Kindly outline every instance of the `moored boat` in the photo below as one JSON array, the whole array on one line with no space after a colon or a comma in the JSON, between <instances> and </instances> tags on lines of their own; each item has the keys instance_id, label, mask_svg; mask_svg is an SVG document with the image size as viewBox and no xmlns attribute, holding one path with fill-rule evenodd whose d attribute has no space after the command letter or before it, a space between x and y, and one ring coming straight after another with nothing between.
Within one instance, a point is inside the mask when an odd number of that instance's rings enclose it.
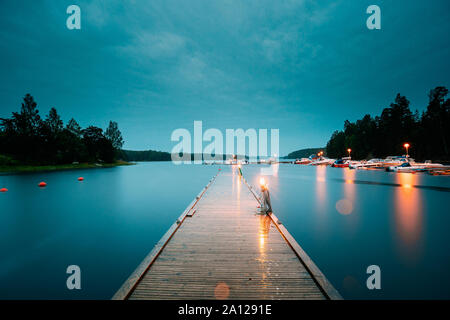
<instances>
[{"instance_id":1,"label":"moored boat","mask_svg":"<svg viewBox=\"0 0 450 320\"><path fill-rule=\"evenodd\" d=\"M294 163L295 164L308 164L312 162L312 160L308 158L303 158L299 159L296 159Z\"/></svg>"}]
</instances>

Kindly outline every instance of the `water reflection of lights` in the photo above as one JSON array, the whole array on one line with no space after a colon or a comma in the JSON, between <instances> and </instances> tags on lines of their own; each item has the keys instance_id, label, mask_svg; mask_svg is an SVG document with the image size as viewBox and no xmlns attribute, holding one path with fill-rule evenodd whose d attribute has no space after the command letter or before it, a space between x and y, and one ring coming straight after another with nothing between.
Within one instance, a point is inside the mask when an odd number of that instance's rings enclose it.
<instances>
[{"instance_id":1,"label":"water reflection of lights","mask_svg":"<svg viewBox=\"0 0 450 320\"><path fill-rule=\"evenodd\" d=\"M418 176L410 173L397 173L396 176L397 182L401 187L396 188L395 193L395 223L397 234L401 242L402 252L409 257L417 257L418 251L417 243L421 236L422 230L422 207L421 190L411 187L417 183Z\"/></svg>"},{"instance_id":2,"label":"water reflection of lights","mask_svg":"<svg viewBox=\"0 0 450 320\"><path fill-rule=\"evenodd\" d=\"M354 184L355 174L355 170L351 170L347 168L344 168L344 178L346 183L345 184L344 189L345 187L346 198L352 201L354 200L354 196L355 188Z\"/></svg>"},{"instance_id":3,"label":"water reflection of lights","mask_svg":"<svg viewBox=\"0 0 450 320\"><path fill-rule=\"evenodd\" d=\"M279 167L279 163L273 163L275 164L271 164L272 175L277 176L278 176Z\"/></svg>"},{"instance_id":4,"label":"water reflection of lights","mask_svg":"<svg viewBox=\"0 0 450 320\"><path fill-rule=\"evenodd\" d=\"M325 211L326 193L326 184L324 183L326 179L326 166L316 166L316 189L317 207L321 212Z\"/></svg>"},{"instance_id":5,"label":"water reflection of lights","mask_svg":"<svg viewBox=\"0 0 450 320\"><path fill-rule=\"evenodd\" d=\"M355 170L351 170L346 167L343 172L345 181L344 188L344 194L345 198L340 200L336 204L336 208L338 212L344 215L350 215L353 211L355 199L355 187L354 182L355 174Z\"/></svg>"}]
</instances>

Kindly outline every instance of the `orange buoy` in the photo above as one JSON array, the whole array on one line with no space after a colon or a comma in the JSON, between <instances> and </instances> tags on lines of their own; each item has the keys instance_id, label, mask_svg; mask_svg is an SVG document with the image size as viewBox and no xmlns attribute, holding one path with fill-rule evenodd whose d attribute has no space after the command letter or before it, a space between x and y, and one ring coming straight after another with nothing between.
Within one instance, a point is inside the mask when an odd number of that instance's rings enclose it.
<instances>
[{"instance_id":1,"label":"orange buoy","mask_svg":"<svg viewBox=\"0 0 450 320\"><path fill-rule=\"evenodd\" d=\"M79 181L83 181L85 179L83 177L79 177L78 180Z\"/></svg>"},{"instance_id":2,"label":"orange buoy","mask_svg":"<svg viewBox=\"0 0 450 320\"><path fill-rule=\"evenodd\" d=\"M0 192L6 192L9 190L6 188L2 188L1 187Z\"/></svg>"},{"instance_id":3,"label":"orange buoy","mask_svg":"<svg viewBox=\"0 0 450 320\"><path fill-rule=\"evenodd\" d=\"M37 185L40 187L44 187L47 186L47 183L43 182L41 182Z\"/></svg>"}]
</instances>

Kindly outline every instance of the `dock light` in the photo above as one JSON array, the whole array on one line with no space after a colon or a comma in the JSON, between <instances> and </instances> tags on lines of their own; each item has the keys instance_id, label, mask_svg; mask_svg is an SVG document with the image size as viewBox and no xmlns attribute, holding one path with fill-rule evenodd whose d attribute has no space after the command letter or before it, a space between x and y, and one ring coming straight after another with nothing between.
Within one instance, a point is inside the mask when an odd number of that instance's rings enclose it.
<instances>
[{"instance_id":1,"label":"dock light","mask_svg":"<svg viewBox=\"0 0 450 320\"><path fill-rule=\"evenodd\" d=\"M406 150L406 157L409 157L408 148L409 150L410 144L408 143L406 143L403 145Z\"/></svg>"},{"instance_id":2,"label":"dock light","mask_svg":"<svg viewBox=\"0 0 450 320\"><path fill-rule=\"evenodd\" d=\"M349 148L348 147L347 151L349 155L350 158L351 155L351 151L353 151Z\"/></svg>"},{"instance_id":3,"label":"dock light","mask_svg":"<svg viewBox=\"0 0 450 320\"><path fill-rule=\"evenodd\" d=\"M260 202L260 210L261 214L270 214L272 211L270 197L269 191L266 183L265 178L261 177L260 180L261 191Z\"/></svg>"},{"instance_id":4,"label":"dock light","mask_svg":"<svg viewBox=\"0 0 450 320\"><path fill-rule=\"evenodd\" d=\"M261 187L265 187L266 186L266 182L264 178L262 176L260 179L260 183Z\"/></svg>"}]
</instances>

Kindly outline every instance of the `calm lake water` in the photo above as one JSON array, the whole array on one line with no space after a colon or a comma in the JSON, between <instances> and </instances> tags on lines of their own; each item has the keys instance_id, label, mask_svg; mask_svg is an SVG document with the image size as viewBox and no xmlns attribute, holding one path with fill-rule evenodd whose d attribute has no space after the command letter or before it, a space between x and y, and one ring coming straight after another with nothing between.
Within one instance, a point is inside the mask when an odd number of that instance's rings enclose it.
<instances>
[{"instance_id":1,"label":"calm lake water","mask_svg":"<svg viewBox=\"0 0 450 320\"><path fill-rule=\"evenodd\" d=\"M16 175L0 175L0 188L7 187L9 191L0 195L0 299L109 299L127 278L186 207L217 171L219 166L189 165L176 166L170 163L141 163L136 166ZM267 177L274 211L289 231L343 296L348 299L372 298L376 299L407 298L450 298L450 196L450 178L415 174L399 174L375 171L357 171L345 169L282 164L274 167L273 175ZM82 290L67 290L66 285L66 267L73 264L80 266L82 275ZM381 267L381 290L368 290L366 286L366 267L374 264ZM243 166L244 175L255 187L259 179L261 166ZM37 187L39 181L46 181L48 186L42 189ZM78 182L78 176L83 176L86 181Z\"/></svg>"}]
</instances>

